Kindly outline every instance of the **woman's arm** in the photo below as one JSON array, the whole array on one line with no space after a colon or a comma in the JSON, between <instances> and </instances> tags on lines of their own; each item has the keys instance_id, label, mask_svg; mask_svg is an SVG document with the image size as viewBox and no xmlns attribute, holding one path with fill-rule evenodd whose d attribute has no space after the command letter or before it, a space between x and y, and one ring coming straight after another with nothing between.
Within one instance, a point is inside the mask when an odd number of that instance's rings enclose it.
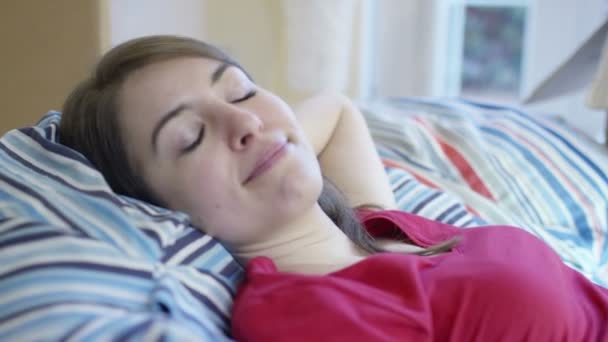
<instances>
[{"instance_id":1,"label":"woman's arm","mask_svg":"<svg viewBox=\"0 0 608 342\"><path fill-rule=\"evenodd\" d=\"M339 95L320 95L304 102L295 108L296 114L309 138L311 143L317 154L323 174L333 182L344 193L352 207L364 204L370 204L379 205L386 209L395 208L395 200L387 177L362 114L347 97Z\"/></svg>"}]
</instances>

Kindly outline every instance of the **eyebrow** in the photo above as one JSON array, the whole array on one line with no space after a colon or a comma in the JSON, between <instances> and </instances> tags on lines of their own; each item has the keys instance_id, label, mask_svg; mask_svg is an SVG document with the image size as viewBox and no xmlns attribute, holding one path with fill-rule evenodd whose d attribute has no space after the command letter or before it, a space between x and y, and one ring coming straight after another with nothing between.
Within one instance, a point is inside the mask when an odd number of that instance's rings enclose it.
<instances>
[{"instance_id":1,"label":"eyebrow","mask_svg":"<svg viewBox=\"0 0 608 342\"><path fill-rule=\"evenodd\" d=\"M222 76L226 70L227 69L233 65L224 61L212 74L211 79L211 83L212 85L216 83Z\"/></svg>"},{"instance_id":2,"label":"eyebrow","mask_svg":"<svg viewBox=\"0 0 608 342\"><path fill-rule=\"evenodd\" d=\"M184 110L190 108L190 106L185 104L180 104L175 108L164 114L153 130L151 143L153 150L156 155L157 151L157 144L158 136L161 130L170 120L174 118L178 115ZM214 85L219 80L227 69L233 65L224 61L222 64L215 69L211 76L210 84Z\"/></svg>"},{"instance_id":3,"label":"eyebrow","mask_svg":"<svg viewBox=\"0 0 608 342\"><path fill-rule=\"evenodd\" d=\"M152 136L152 147L155 154L157 153L157 144L158 136L162 128L172 119L181 113L186 109L191 107L185 104L180 104L175 108L163 115L162 119L158 122L153 131Z\"/></svg>"}]
</instances>

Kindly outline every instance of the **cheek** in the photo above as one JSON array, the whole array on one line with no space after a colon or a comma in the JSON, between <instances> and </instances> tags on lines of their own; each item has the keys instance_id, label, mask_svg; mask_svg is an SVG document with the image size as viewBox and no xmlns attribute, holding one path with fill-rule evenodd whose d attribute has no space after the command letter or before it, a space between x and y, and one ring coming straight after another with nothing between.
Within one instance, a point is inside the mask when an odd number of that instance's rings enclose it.
<instances>
[{"instance_id":1,"label":"cheek","mask_svg":"<svg viewBox=\"0 0 608 342\"><path fill-rule=\"evenodd\" d=\"M215 213L227 210L228 205L231 201L230 196L230 192L225 179L215 172L196 172L183 179L182 188L182 192L188 194L186 198L187 203L185 203L189 214L196 214L205 217Z\"/></svg>"},{"instance_id":2,"label":"cheek","mask_svg":"<svg viewBox=\"0 0 608 342\"><path fill-rule=\"evenodd\" d=\"M217 166L206 170L208 171L192 172L188 177L184 177L181 183L182 193L188 194L183 199L183 207L185 212L190 215L194 223L201 229L210 235L222 239L226 238L221 234L226 230L231 230L243 224L239 219L239 213L243 212L246 205L243 200L238 188L225 173L218 172L221 168Z\"/></svg>"}]
</instances>

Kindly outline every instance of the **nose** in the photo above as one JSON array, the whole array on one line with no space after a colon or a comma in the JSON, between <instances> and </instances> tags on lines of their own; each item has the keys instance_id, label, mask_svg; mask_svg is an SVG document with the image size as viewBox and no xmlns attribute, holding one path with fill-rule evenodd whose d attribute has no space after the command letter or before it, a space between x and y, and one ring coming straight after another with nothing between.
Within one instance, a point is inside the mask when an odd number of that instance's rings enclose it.
<instances>
[{"instance_id":1,"label":"nose","mask_svg":"<svg viewBox=\"0 0 608 342\"><path fill-rule=\"evenodd\" d=\"M263 127L263 123L258 115L250 111L234 106L227 112L227 136L230 147L234 150L243 150L250 146L253 141L257 138L262 131Z\"/></svg>"}]
</instances>

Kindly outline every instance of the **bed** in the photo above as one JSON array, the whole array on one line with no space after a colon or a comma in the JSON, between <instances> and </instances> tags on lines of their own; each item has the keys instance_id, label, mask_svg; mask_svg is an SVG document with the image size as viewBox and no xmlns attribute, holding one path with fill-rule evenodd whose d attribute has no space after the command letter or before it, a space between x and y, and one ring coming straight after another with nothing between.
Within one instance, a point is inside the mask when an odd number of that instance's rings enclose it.
<instances>
[{"instance_id":1,"label":"bed","mask_svg":"<svg viewBox=\"0 0 608 342\"><path fill-rule=\"evenodd\" d=\"M89 340L158 339L230 341L230 310L243 270L217 241L192 227L187 216L113 193L97 170L80 154L60 144L57 129L61 114L49 111L36 126L10 131L0 139L0 340ZM530 114L520 109L451 99L398 98L357 104L364 113L391 182L400 209L465 228L488 224L508 224L522 227L544 240L561 256L565 263L598 284L608 286L608 250L605 239L608 222L608 155L606 149L559 121Z\"/></svg>"}]
</instances>

